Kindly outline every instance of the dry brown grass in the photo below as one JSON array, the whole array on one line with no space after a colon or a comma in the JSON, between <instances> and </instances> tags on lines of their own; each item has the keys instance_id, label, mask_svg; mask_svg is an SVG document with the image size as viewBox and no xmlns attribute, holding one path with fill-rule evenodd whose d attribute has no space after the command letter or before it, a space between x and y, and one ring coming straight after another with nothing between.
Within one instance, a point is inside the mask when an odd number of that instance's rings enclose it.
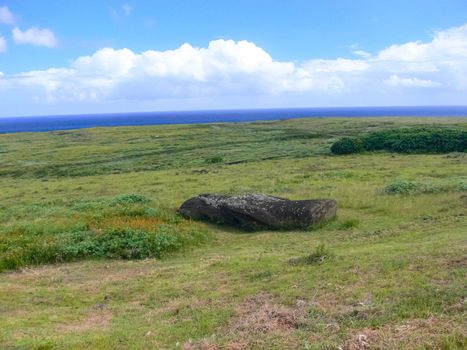
<instances>
[{"instance_id":1,"label":"dry brown grass","mask_svg":"<svg viewBox=\"0 0 467 350\"><path fill-rule=\"evenodd\" d=\"M250 334L265 333L287 333L299 328L305 320L307 309L307 302L300 300L292 307L283 305L276 303L271 295L267 294L258 294L258 295L248 298L241 304L237 307L237 317L233 319L229 329L231 333L246 333Z\"/></svg>"},{"instance_id":2,"label":"dry brown grass","mask_svg":"<svg viewBox=\"0 0 467 350\"><path fill-rule=\"evenodd\" d=\"M426 346L431 349L441 349L442 347L438 342L438 338L456 333L465 341L467 337L465 325L440 318L431 317L427 319L418 319L410 320L402 324L394 325L389 325L376 329L363 329L355 331L354 336L347 340L342 347L343 350L355 350L376 349L380 350L393 349L414 349L419 347Z\"/></svg>"},{"instance_id":3,"label":"dry brown grass","mask_svg":"<svg viewBox=\"0 0 467 350\"><path fill-rule=\"evenodd\" d=\"M73 333L93 331L99 331L108 329L112 319L112 314L110 310L106 308L93 308L86 317L82 320L75 322L59 325L57 328L57 332L61 334Z\"/></svg>"}]
</instances>

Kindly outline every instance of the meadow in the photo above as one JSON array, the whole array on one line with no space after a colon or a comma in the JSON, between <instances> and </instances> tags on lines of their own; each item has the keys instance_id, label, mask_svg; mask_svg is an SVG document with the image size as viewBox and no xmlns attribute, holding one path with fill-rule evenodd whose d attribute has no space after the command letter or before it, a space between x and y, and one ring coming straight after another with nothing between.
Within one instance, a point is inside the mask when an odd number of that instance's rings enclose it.
<instances>
[{"instance_id":1,"label":"meadow","mask_svg":"<svg viewBox=\"0 0 467 350\"><path fill-rule=\"evenodd\" d=\"M467 155L463 152L432 154L405 154L380 151L341 155L331 154L330 147L338 139L376 131L425 127L467 130L466 118L314 118L265 122L104 128L0 135L0 349L354 349L464 349L467 345L466 301L467 229ZM186 199L206 191L231 194L258 192L294 199L333 198L338 202L338 218L325 225L300 231L269 231L245 232L230 227L186 220L175 213L179 205Z\"/></svg>"}]
</instances>

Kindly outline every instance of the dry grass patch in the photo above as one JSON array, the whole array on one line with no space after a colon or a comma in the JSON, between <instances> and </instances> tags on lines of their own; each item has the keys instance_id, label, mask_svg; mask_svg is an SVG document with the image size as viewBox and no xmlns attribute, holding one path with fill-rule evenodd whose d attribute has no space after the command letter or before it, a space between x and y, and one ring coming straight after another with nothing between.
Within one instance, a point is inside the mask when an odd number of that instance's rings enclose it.
<instances>
[{"instance_id":1,"label":"dry grass patch","mask_svg":"<svg viewBox=\"0 0 467 350\"><path fill-rule=\"evenodd\" d=\"M417 348L426 349L460 349L467 345L467 332L465 324L457 323L450 320L432 317L428 319L416 319L410 320L398 325L389 325L376 329L363 329L356 331L354 336L347 340L341 348L345 350L388 349L413 349ZM442 337L446 338L455 336L454 344L446 345L442 345Z\"/></svg>"},{"instance_id":2,"label":"dry grass patch","mask_svg":"<svg viewBox=\"0 0 467 350\"><path fill-rule=\"evenodd\" d=\"M276 303L271 295L267 294L260 294L255 296L247 298L244 302L237 307L237 312L238 316L233 320L230 326L230 333L248 334L250 336L267 333L273 334L284 333L289 333L299 328L305 323L306 316L308 309L308 302L299 299L293 307L283 305Z\"/></svg>"},{"instance_id":3,"label":"dry grass patch","mask_svg":"<svg viewBox=\"0 0 467 350\"><path fill-rule=\"evenodd\" d=\"M109 309L105 308L96 307L91 311L89 313L83 320L66 324L59 325L57 328L57 332L61 334L76 333L81 333L91 331L99 331L106 330L109 328L113 315Z\"/></svg>"}]
</instances>

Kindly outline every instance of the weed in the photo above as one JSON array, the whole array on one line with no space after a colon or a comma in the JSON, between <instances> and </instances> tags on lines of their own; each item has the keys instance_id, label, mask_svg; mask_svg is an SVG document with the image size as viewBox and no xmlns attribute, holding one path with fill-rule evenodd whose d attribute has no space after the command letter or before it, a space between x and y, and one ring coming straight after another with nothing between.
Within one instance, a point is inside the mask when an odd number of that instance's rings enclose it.
<instances>
[{"instance_id":1,"label":"weed","mask_svg":"<svg viewBox=\"0 0 467 350\"><path fill-rule=\"evenodd\" d=\"M210 164L215 164L224 162L224 160L222 156L216 155L218 156L215 156L208 158L205 159L205 163Z\"/></svg>"},{"instance_id":2,"label":"weed","mask_svg":"<svg viewBox=\"0 0 467 350\"><path fill-rule=\"evenodd\" d=\"M334 253L329 250L324 244L319 244L312 253L308 255L303 257L295 258L289 260L289 264L294 265L307 265L320 264L326 262L335 258Z\"/></svg>"},{"instance_id":3,"label":"weed","mask_svg":"<svg viewBox=\"0 0 467 350\"><path fill-rule=\"evenodd\" d=\"M348 230L357 227L360 223L361 222L357 219L347 219L339 224L339 229L344 230Z\"/></svg>"},{"instance_id":4,"label":"weed","mask_svg":"<svg viewBox=\"0 0 467 350\"><path fill-rule=\"evenodd\" d=\"M113 198L112 202L116 204L125 205L139 203L149 203L150 199L140 194L132 193L134 194L125 194L117 196Z\"/></svg>"}]
</instances>

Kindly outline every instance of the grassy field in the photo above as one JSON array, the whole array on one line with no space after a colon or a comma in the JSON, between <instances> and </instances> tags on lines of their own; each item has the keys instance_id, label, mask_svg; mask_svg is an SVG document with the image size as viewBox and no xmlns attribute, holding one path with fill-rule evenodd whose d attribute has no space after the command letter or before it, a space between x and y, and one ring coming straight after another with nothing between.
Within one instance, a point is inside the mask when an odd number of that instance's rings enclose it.
<instances>
[{"instance_id":1,"label":"grassy field","mask_svg":"<svg viewBox=\"0 0 467 350\"><path fill-rule=\"evenodd\" d=\"M42 133L0 134L0 349L8 349L304 349L463 349L467 347L466 299L467 233L467 154L394 154L383 152L338 156L330 155L329 146L338 138L376 130L426 125L467 130L467 119L443 118L322 118L253 123L102 128ZM296 199L335 198L338 202L338 219L322 227L303 231L245 233L228 227L191 222L178 217L174 211L185 199L203 192L239 193L259 192ZM145 254L136 254L146 243L146 232L157 239ZM311 264L301 263L311 253L319 253L324 259L310 259Z\"/></svg>"}]
</instances>

